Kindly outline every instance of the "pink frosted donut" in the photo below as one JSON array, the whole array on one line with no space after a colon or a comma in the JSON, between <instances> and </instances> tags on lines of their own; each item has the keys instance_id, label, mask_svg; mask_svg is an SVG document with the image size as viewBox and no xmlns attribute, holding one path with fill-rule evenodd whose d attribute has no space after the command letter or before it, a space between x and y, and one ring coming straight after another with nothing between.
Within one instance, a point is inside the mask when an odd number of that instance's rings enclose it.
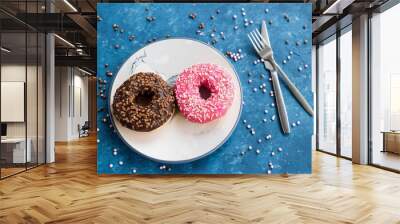
<instances>
[{"instance_id":1,"label":"pink frosted donut","mask_svg":"<svg viewBox=\"0 0 400 224\"><path fill-rule=\"evenodd\" d=\"M231 77L228 73L218 66L213 64L196 64L184 70L178 77L176 81L175 92L177 103L180 111L187 120L198 123L206 123L221 117L225 114L231 105L234 98L234 88Z\"/></svg>"}]
</instances>

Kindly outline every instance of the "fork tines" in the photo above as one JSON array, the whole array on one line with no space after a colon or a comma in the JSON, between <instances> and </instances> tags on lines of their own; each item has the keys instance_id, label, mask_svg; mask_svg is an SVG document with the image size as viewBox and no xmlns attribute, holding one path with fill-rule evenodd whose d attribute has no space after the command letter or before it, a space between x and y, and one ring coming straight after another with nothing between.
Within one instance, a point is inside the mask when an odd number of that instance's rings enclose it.
<instances>
[{"instance_id":1,"label":"fork tines","mask_svg":"<svg viewBox=\"0 0 400 224\"><path fill-rule=\"evenodd\" d=\"M258 29L256 29L254 30L248 34L248 38L249 38L254 48L258 53L264 49L264 48L269 47L266 40L264 39Z\"/></svg>"}]
</instances>

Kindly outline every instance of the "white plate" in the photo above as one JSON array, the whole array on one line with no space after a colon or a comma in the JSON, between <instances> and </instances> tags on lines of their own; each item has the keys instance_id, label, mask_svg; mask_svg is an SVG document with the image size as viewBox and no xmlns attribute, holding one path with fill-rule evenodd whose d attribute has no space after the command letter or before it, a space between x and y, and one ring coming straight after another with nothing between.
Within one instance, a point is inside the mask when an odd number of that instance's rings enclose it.
<instances>
[{"instance_id":1,"label":"white plate","mask_svg":"<svg viewBox=\"0 0 400 224\"><path fill-rule=\"evenodd\" d=\"M160 75L166 80L170 77L180 73L185 68L189 67L194 64L205 63L211 63L219 65L232 75L235 91L235 95L233 103L225 115L221 118L205 124L198 124L187 121L180 113L175 114L171 120L159 128L150 132L137 132L124 127L115 119L113 122L117 131L124 142L134 150L143 155L149 158L160 162L171 163L180 163L193 161L202 157L212 152L222 145L229 137L235 128L241 113L242 103L242 93L239 79L231 63L216 49L196 40L179 38L172 38L152 43L137 51L124 63L114 79L110 92L110 109L116 89L134 73L148 71L155 72Z\"/></svg>"}]
</instances>

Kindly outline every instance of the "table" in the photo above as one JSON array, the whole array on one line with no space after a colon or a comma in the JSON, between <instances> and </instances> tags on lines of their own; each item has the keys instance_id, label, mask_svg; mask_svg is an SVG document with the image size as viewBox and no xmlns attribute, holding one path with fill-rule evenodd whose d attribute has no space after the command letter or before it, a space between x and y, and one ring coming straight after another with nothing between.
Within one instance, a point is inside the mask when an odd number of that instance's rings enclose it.
<instances>
[{"instance_id":1,"label":"table","mask_svg":"<svg viewBox=\"0 0 400 224\"><path fill-rule=\"evenodd\" d=\"M382 152L390 152L398 154L400 154L400 131L384 131L383 134L383 148Z\"/></svg>"},{"instance_id":2,"label":"table","mask_svg":"<svg viewBox=\"0 0 400 224\"><path fill-rule=\"evenodd\" d=\"M12 163L16 164L21 163L31 162L31 147L32 143L30 138L24 139L26 138L4 138L6 139L1 139L2 150L1 155L2 153L2 158L6 160L6 163ZM25 146L27 142L27 147L25 147Z\"/></svg>"}]
</instances>

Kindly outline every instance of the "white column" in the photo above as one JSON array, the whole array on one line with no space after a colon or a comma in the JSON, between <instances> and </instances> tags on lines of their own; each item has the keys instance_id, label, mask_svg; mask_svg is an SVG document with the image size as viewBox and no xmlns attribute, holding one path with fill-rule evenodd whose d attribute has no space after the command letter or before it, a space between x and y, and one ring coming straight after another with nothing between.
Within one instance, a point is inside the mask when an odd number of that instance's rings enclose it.
<instances>
[{"instance_id":1,"label":"white column","mask_svg":"<svg viewBox=\"0 0 400 224\"><path fill-rule=\"evenodd\" d=\"M353 69L352 92L353 96L352 105L352 159L354 163L361 164L368 164L368 15L363 15L353 20L352 29L353 32L352 37L353 54L352 59L353 64L352 69Z\"/></svg>"},{"instance_id":2,"label":"white column","mask_svg":"<svg viewBox=\"0 0 400 224\"><path fill-rule=\"evenodd\" d=\"M46 163L51 163L55 161L55 147L54 143L55 123L55 51L54 34L47 34L46 39L46 50L47 48L46 57L47 66L46 69L46 128Z\"/></svg>"}]
</instances>

